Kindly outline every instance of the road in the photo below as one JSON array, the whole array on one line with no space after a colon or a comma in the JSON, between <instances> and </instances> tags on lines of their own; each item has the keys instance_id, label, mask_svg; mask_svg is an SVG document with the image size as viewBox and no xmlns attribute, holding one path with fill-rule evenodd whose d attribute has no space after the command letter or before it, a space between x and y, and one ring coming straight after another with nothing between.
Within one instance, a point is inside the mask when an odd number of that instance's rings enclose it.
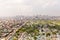
<instances>
[{"instance_id":1,"label":"road","mask_svg":"<svg viewBox=\"0 0 60 40\"><path fill-rule=\"evenodd\" d=\"M15 32L18 31L18 29L19 29L24 25L28 22L26 22L24 23L17 28L4 39L6 40L10 40L11 37L15 35L13 34L17 33Z\"/></svg>"}]
</instances>

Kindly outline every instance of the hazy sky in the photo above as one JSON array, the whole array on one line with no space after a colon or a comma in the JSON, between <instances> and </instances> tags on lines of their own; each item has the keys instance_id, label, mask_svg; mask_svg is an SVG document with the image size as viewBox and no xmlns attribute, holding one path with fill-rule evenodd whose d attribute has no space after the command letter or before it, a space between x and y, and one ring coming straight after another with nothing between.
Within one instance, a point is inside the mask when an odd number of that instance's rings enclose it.
<instances>
[{"instance_id":1,"label":"hazy sky","mask_svg":"<svg viewBox=\"0 0 60 40\"><path fill-rule=\"evenodd\" d=\"M0 0L0 16L9 16L22 15L35 15L39 14L44 15L54 15L52 16L56 15L54 16L60 16L60 0Z\"/></svg>"}]
</instances>

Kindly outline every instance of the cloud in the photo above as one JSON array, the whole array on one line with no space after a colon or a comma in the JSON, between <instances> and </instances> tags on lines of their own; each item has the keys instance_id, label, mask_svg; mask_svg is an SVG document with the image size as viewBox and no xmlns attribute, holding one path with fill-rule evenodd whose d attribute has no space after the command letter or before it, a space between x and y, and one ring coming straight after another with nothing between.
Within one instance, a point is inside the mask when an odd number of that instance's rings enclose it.
<instances>
[{"instance_id":1,"label":"cloud","mask_svg":"<svg viewBox=\"0 0 60 40\"><path fill-rule=\"evenodd\" d=\"M53 13L57 14L57 10L56 12L57 9L59 14L60 13L59 9L60 11L60 5L59 7L60 3L60 0L0 0L0 16L8 16L21 15L30 15L41 14L45 14L43 15L48 14L48 15L52 14L53 16L52 12ZM51 12L52 13L50 13L50 12Z\"/></svg>"},{"instance_id":2,"label":"cloud","mask_svg":"<svg viewBox=\"0 0 60 40\"><path fill-rule=\"evenodd\" d=\"M42 7L45 8L57 5L58 3L58 1L50 1L46 2L43 6L42 4Z\"/></svg>"}]
</instances>

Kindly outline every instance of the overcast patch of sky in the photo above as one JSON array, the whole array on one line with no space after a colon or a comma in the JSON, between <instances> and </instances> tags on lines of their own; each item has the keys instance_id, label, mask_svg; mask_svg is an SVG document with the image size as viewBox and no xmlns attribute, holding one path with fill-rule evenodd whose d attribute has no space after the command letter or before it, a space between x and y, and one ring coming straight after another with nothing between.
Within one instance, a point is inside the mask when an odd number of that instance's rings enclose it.
<instances>
[{"instance_id":1,"label":"overcast patch of sky","mask_svg":"<svg viewBox=\"0 0 60 40\"><path fill-rule=\"evenodd\" d=\"M0 16L9 16L22 15L38 15L36 14L45 15L50 15L54 16L52 15L59 16L60 16L60 0L0 0Z\"/></svg>"}]
</instances>

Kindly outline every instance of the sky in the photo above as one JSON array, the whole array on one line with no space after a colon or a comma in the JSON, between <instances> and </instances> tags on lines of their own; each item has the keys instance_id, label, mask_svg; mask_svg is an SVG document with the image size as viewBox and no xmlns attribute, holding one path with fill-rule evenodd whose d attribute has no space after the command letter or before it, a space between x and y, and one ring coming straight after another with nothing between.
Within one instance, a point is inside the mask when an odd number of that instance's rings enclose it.
<instances>
[{"instance_id":1,"label":"sky","mask_svg":"<svg viewBox=\"0 0 60 40\"><path fill-rule=\"evenodd\" d=\"M60 0L0 0L0 16L12 16L21 15L30 16L33 15L31 16L36 15L43 15L56 16L60 16Z\"/></svg>"}]
</instances>

